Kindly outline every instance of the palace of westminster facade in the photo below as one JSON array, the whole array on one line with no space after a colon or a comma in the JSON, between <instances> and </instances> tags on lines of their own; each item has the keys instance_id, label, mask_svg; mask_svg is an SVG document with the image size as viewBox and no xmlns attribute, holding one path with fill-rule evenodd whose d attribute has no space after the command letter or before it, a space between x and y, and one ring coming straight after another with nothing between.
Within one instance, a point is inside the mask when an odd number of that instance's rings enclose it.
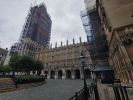
<instances>
[{"instance_id":1,"label":"palace of westminster facade","mask_svg":"<svg viewBox=\"0 0 133 100\"><path fill-rule=\"evenodd\" d=\"M102 32L106 37L108 49L108 59L109 65L113 67L115 78L119 79L123 83L133 83L133 9L133 4L132 0L108 0L110 1L102 0L96 0L94 9L97 11L98 15L100 18L100 27L102 31ZM40 51L36 54L36 58L37 58L43 61L46 65L44 69L46 69L44 71L49 74L47 75L50 77L57 78L61 76L63 77L61 78L76 78L76 76L78 76L77 72L81 74L80 76L82 77L81 64L80 66L79 60L78 58L81 52L85 52L88 57L88 61L87 59L86 62L88 65L92 63L90 55L88 51L89 46L85 43L79 42L81 43L76 44L63 46L59 47L51 48ZM85 2L86 10L89 11L89 1L91 0L85 0ZM90 76L90 71L89 74Z\"/></svg>"},{"instance_id":2,"label":"palace of westminster facade","mask_svg":"<svg viewBox=\"0 0 133 100\"><path fill-rule=\"evenodd\" d=\"M100 18L100 27L102 31L102 32L106 37L108 49L108 56L107 61L108 59L109 65L113 67L115 78L119 79L123 83L133 83L133 9L133 4L132 0L108 0L110 1L102 0L96 0L94 9L97 11L98 15ZM56 76L53 78L57 78L62 75L62 78L66 78L68 77L75 78L77 72L80 72L82 77L82 75L81 66L78 58L81 52L87 52L88 60L86 60L88 65L92 63L92 61L90 55L88 51L89 47L86 43L80 43L76 44L63 46L59 47L51 48L40 51L36 54L36 58L37 58L41 60L46 63L46 68L44 68L46 72L49 76L49 78L51 74ZM85 0L85 3L87 11L89 11L89 0ZM69 74L69 75L66 74L70 73ZM89 74L90 76L90 71Z\"/></svg>"},{"instance_id":3,"label":"palace of westminster facade","mask_svg":"<svg viewBox=\"0 0 133 100\"><path fill-rule=\"evenodd\" d=\"M96 12L97 17L99 17L99 26L97 27L96 28L97 24L92 26L92 29L99 29L101 33L101 35L105 36L106 39L104 39L107 44L107 53L107 57L106 59L109 64L109 66L113 69L114 73L116 79L121 79L119 80L123 83L133 83L133 1L131 0L84 0L87 12L87 15L89 11L90 13L90 4L89 6L90 1L91 1L95 2L93 11ZM35 59L37 59L41 60L44 64L44 68L43 73L47 74L48 78L54 78L56 79L61 78L63 79L68 78L73 79L78 78L78 79L83 77L83 73L79 59L81 53L83 53L87 57L85 63L85 74L86 78L90 78L92 74L90 70L92 66L91 66L93 62L91 55L90 57L89 49L91 48L88 43L89 42L82 42L80 37L80 42L76 44L74 38L73 40L73 44L68 44L68 40L65 46L62 45L62 41L60 47L57 47L57 43L54 48L50 47L46 47L45 49L40 49L36 53L36 49L35 52ZM49 44L49 37L50 31L49 31L46 38L48 46ZM100 33L95 30L94 30L96 34L92 34L97 38L99 34ZM49 30L52 30L51 29L51 21L49 18ZM31 45L28 49L30 50L30 48L34 49L32 43ZM97 23L96 19L92 20ZM41 40L45 40L45 33L44 35L44 39ZM38 37L42 38L42 35ZM101 45L95 45L98 47ZM96 40L99 42L98 38ZM46 32L42 32L40 33L44 33ZM102 59L103 57L99 58ZM26 51L26 49L23 50ZM44 26L46 25L41 25Z\"/></svg>"},{"instance_id":4,"label":"palace of westminster facade","mask_svg":"<svg viewBox=\"0 0 133 100\"><path fill-rule=\"evenodd\" d=\"M91 78L91 73L89 67L90 67L89 64L93 64L92 63L89 52L88 51L88 43L86 42L82 42L80 37L80 41L79 43L75 43L75 41L73 38L73 44L68 44L68 40L65 46L62 45L62 41L60 47L57 47L57 43L56 43L54 48L50 47L51 48L46 48L38 51L35 56L35 58L41 60L44 64L44 68L43 73L47 74L47 78L60 79L78 79L83 78L83 75L80 61L79 60L80 54L82 53L87 57L85 63L85 72L86 78Z\"/></svg>"}]
</instances>

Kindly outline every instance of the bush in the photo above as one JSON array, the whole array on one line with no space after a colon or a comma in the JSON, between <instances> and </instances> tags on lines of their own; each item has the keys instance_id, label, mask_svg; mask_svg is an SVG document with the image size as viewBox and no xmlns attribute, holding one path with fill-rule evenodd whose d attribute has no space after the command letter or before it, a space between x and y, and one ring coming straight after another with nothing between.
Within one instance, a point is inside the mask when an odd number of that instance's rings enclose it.
<instances>
[{"instance_id":1,"label":"bush","mask_svg":"<svg viewBox=\"0 0 133 100\"><path fill-rule=\"evenodd\" d=\"M21 76L16 76L14 80L17 84L21 84L30 83L40 82L45 81L45 77L43 76L36 76L28 75L25 75Z\"/></svg>"}]
</instances>

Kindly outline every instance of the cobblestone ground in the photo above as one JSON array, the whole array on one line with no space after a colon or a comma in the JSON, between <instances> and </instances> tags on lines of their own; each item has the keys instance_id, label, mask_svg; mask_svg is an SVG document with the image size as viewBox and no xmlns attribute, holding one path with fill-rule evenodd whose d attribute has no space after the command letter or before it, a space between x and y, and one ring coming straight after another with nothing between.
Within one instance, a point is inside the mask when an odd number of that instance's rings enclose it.
<instances>
[{"instance_id":1,"label":"cobblestone ground","mask_svg":"<svg viewBox=\"0 0 133 100\"><path fill-rule=\"evenodd\" d=\"M0 100L67 100L72 96L73 96L75 92L81 90L79 89L83 88L83 80L47 80L47 83L41 86L31 88L27 89L20 90L6 93L1 93L0 96ZM88 85L90 81L91 80L87 80Z\"/></svg>"}]
</instances>

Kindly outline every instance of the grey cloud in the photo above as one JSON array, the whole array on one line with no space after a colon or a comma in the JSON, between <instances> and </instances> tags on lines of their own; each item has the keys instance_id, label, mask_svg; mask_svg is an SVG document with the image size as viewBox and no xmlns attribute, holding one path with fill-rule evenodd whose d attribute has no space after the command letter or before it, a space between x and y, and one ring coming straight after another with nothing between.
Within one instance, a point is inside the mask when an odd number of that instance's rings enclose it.
<instances>
[{"instance_id":1,"label":"grey cloud","mask_svg":"<svg viewBox=\"0 0 133 100\"><path fill-rule=\"evenodd\" d=\"M40 0L36 0L38 4L39 3L42 3L40 2L44 1L47 7L48 13L50 14L52 21L52 26L51 39L51 43L55 44L56 40L60 45L60 41L63 41L63 44L67 44L66 43L67 38L70 42L71 44L73 36L76 39L77 43L80 35L82 37L85 42L86 38L86 35L84 31L80 17L80 11L84 10L85 9L84 4L84 0L46 0L48 1ZM34 1L35 0L0 0L0 12L2 12L2 14L0 17L0 41L2 41L1 45L5 48L6 47L10 47L13 43L17 42L21 32L22 28L23 25L25 21L25 17L26 17L31 4L32 3L33 5Z\"/></svg>"}]
</instances>

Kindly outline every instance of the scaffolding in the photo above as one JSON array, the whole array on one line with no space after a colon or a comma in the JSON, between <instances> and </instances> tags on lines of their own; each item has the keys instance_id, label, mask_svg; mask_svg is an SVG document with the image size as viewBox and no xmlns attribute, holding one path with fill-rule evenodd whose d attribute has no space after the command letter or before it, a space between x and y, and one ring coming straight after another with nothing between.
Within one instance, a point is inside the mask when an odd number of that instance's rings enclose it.
<instances>
[{"instance_id":1,"label":"scaffolding","mask_svg":"<svg viewBox=\"0 0 133 100\"><path fill-rule=\"evenodd\" d=\"M101 66L108 65L106 66L110 65L108 63L108 49L107 42L105 34L104 35L101 29L101 21L97 11L96 8L94 8L92 9L87 11L87 13L89 20L90 33L92 33L91 37L90 35L89 37L91 41L88 41L89 47L89 49L88 49L90 53L93 63L95 66Z\"/></svg>"},{"instance_id":2,"label":"scaffolding","mask_svg":"<svg viewBox=\"0 0 133 100\"><path fill-rule=\"evenodd\" d=\"M87 35L87 38L88 42L92 40L91 39L90 37L92 36L90 25L90 21L86 10L84 10L80 12L80 15L84 29Z\"/></svg>"},{"instance_id":3,"label":"scaffolding","mask_svg":"<svg viewBox=\"0 0 133 100\"><path fill-rule=\"evenodd\" d=\"M28 16L26 18L24 26L23 26L21 34L19 40L19 47L18 45L19 52L23 52L27 51L32 52L36 52L31 48L33 44L34 45L38 44L39 48L40 46L40 45L45 48L46 47L48 47L50 42L50 40L51 26L52 22L51 19L48 13L47 14L47 10L46 7L44 3L41 3L43 4L31 6L29 11L28 12ZM26 42L29 41L29 43ZM30 42L29 40L30 38Z\"/></svg>"}]
</instances>

